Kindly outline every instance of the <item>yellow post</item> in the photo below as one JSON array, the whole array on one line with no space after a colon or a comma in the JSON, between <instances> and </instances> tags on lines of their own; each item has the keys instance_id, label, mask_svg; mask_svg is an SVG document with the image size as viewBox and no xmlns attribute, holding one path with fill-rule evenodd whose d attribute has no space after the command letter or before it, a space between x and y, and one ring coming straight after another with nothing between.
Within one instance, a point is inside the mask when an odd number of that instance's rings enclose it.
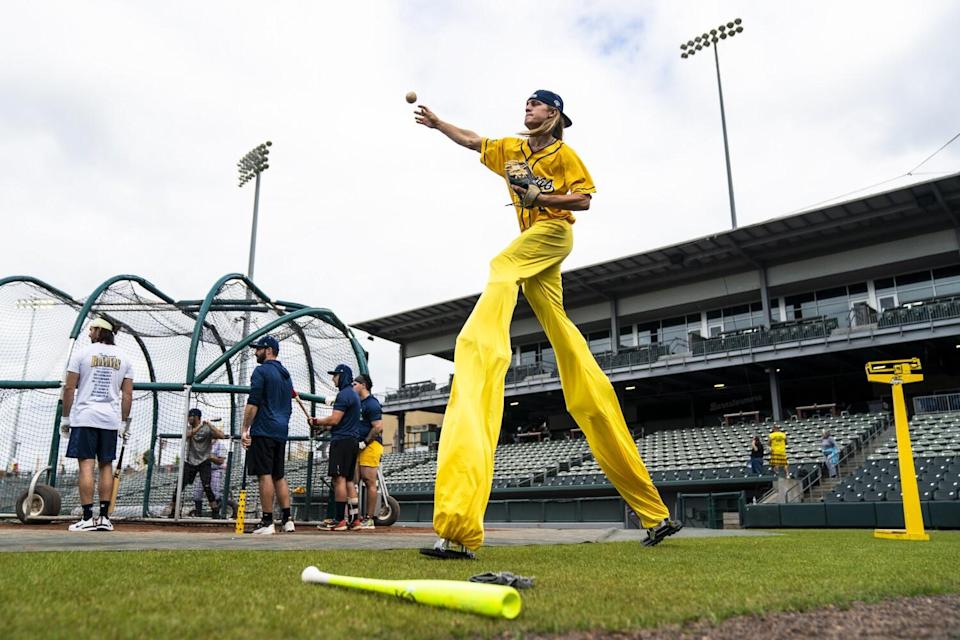
<instances>
[{"instance_id":1,"label":"yellow post","mask_svg":"<svg viewBox=\"0 0 960 640\"><path fill-rule=\"evenodd\" d=\"M929 540L929 535L925 533L920 503L903 389L902 384L922 381L921 364L917 357L907 360L876 361L867 363L866 372L869 381L890 384L893 398L893 405L905 525L905 530L875 530L874 536L878 538L904 540Z\"/></svg>"}]
</instances>

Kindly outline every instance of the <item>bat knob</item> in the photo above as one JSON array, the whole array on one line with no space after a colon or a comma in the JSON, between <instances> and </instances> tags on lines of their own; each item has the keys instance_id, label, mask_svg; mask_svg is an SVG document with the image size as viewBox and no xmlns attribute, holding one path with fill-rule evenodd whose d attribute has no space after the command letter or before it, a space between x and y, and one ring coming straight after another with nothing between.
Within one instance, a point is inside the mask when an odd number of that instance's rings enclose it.
<instances>
[{"instance_id":1,"label":"bat knob","mask_svg":"<svg viewBox=\"0 0 960 640\"><path fill-rule=\"evenodd\" d=\"M316 566L308 566L302 571L301 578L302 582L307 583L327 583L329 580L330 574L320 571Z\"/></svg>"}]
</instances>

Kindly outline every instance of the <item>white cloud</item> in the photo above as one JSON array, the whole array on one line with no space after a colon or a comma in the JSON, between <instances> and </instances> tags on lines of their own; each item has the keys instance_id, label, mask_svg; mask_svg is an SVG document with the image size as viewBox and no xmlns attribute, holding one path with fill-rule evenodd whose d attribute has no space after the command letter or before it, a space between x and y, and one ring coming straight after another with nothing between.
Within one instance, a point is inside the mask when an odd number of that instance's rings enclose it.
<instances>
[{"instance_id":1,"label":"white cloud","mask_svg":"<svg viewBox=\"0 0 960 640\"><path fill-rule=\"evenodd\" d=\"M470 153L413 124L411 109L401 98L411 88L445 119L494 137L519 129L524 98L536 87L552 88L562 95L575 122L567 139L589 166L600 190L591 211L578 217L576 248L566 267L592 263L725 229L730 224L712 53L681 61L679 42L724 20L743 17L745 32L720 48L739 221L754 223L905 172L960 130L955 113L959 98L952 53L960 11L953 3L854 2L779 4L756 2L651 3L621 2L493 3L376 2L363 5L324 3L177 2L158 5L53 2L7 6L0 44L0 208L9 229L0 274L29 273L81 297L116 272L139 273L178 298L199 298L222 273L245 270L253 185L237 190L233 163L251 147L268 138L274 141L271 165L263 180L256 281L273 296L333 308L344 320L357 321L476 292L483 287L488 260L517 233L504 187ZM380 341L370 344L380 388L395 379L395 351ZM923 171L956 171L960 142L930 161ZM408 378L427 377L444 368L423 361L412 363Z\"/></svg>"}]
</instances>

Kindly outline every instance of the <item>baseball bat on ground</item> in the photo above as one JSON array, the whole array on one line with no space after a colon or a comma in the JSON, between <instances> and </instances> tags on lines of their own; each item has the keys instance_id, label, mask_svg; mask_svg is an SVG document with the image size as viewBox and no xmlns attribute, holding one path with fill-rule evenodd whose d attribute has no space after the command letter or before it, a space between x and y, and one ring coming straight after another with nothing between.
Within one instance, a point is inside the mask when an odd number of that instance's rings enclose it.
<instances>
[{"instance_id":1,"label":"baseball bat on ground","mask_svg":"<svg viewBox=\"0 0 960 640\"><path fill-rule=\"evenodd\" d=\"M423 604L494 617L513 619L519 615L522 607L521 596L517 590L507 586L447 580L385 580L336 575L323 572L313 565L303 569L301 578L304 583L326 584L386 594L402 599Z\"/></svg>"}]
</instances>

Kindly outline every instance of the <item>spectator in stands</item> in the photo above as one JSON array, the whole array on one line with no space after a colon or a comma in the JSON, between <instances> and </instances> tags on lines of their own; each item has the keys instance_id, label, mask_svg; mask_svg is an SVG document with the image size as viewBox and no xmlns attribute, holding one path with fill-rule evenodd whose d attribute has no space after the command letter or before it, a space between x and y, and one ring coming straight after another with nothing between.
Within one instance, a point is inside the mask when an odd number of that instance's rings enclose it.
<instances>
[{"instance_id":1,"label":"spectator in stands","mask_svg":"<svg viewBox=\"0 0 960 640\"><path fill-rule=\"evenodd\" d=\"M210 458L214 439L220 439L225 436L221 430L213 426L209 420L202 420L202 411L198 408L193 408L188 411L187 423L189 427L185 435L187 443L183 476L182 489L194 483L199 474L203 490L207 497L210 505L211 511L215 513L219 513L219 504L211 485L211 463ZM176 514L177 494L175 490L172 497L169 517L174 518ZM195 511L198 515L202 512L202 508Z\"/></svg>"},{"instance_id":2,"label":"spectator in stands","mask_svg":"<svg viewBox=\"0 0 960 640\"><path fill-rule=\"evenodd\" d=\"M750 467L751 473L760 475L762 472L764 453L764 447L759 436L755 434L752 439L750 454Z\"/></svg>"},{"instance_id":3,"label":"spectator in stands","mask_svg":"<svg viewBox=\"0 0 960 640\"><path fill-rule=\"evenodd\" d=\"M544 441L550 441L551 437L550 431L546 420L543 420L539 428L539 431L541 435L541 439Z\"/></svg>"},{"instance_id":4,"label":"spectator in stands","mask_svg":"<svg viewBox=\"0 0 960 640\"><path fill-rule=\"evenodd\" d=\"M826 465L829 478L837 477L837 467L839 463L839 449L836 442L829 431L823 430L822 435L821 447L824 457L824 464Z\"/></svg>"},{"instance_id":5,"label":"spectator in stands","mask_svg":"<svg viewBox=\"0 0 960 640\"><path fill-rule=\"evenodd\" d=\"M769 436L770 444L770 466L776 476L778 468L782 467L784 477L789 478L788 466L786 450L786 444L787 438L785 433L778 423L774 423Z\"/></svg>"}]
</instances>

